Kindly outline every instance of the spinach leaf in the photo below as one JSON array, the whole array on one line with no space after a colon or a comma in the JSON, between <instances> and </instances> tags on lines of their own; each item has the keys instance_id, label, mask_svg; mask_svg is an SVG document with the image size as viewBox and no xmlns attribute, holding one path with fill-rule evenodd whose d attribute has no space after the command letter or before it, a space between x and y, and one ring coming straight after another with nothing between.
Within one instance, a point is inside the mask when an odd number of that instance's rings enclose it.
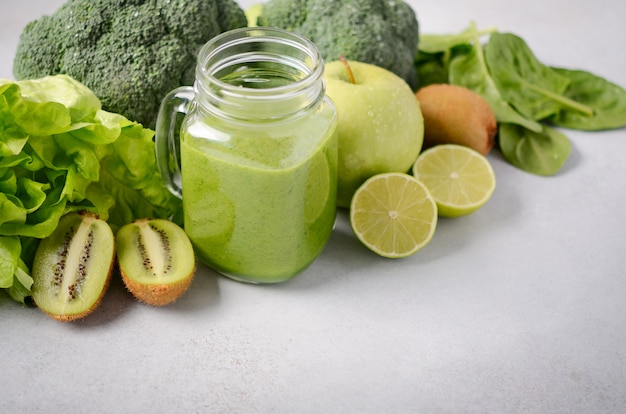
<instances>
[{"instance_id":1,"label":"spinach leaf","mask_svg":"<svg viewBox=\"0 0 626 414\"><path fill-rule=\"evenodd\" d=\"M472 48L471 42L476 38L493 33L498 29L492 28L477 30L475 23L472 22L470 26L460 33L448 34L421 34L415 64L419 82L419 87L423 87L430 84L443 83L449 83L449 78L448 74L450 61L456 56L468 53Z\"/></svg>"},{"instance_id":2,"label":"spinach leaf","mask_svg":"<svg viewBox=\"0 0 626 414\"><path fill-rule=\"evenodd\" d=\"M518 124L532 131L539 132L542 128L540 124L519 114L503 97L488 69L484 55L483 47L480 42L474 25L474 36L473 47L465 54L456 56L450 64L449 73L449 77L450 83L465 87L472 90L482 96L490 105L495 114L497 121L501 122Z\"/></svg>"},{"instance_id":3,"label":"spinach leaf","mask_svg":"<svg viewBox=\"0 0 626 414\"><path fill-rule=\"evenodd\" d=\"M563 133L544 124L549 122L556 126L584 130L599 130L626 127L626 89L589 72L551 67L540 62L521 38L509 33L501 33L493 29L480 32L472 21L469 28L457 34L437 35L421 35L418 53L415 60L416 69L422 77L422 85L446 82L468 88L482 96L492 107L499 125L498 145L505 159L511 164L525 171L539 175L553 175L561 169L569 156L571 149L571 142ZM483 45L480 37L486 34L490 35L488 41Z\"/></svg>"},{"instance_id":4,"label":"spinach leaf","mask_svg":"<svg viewBox=\"0 0 626 414\"><path fill-rule=\"evenodd\" d=\"M503 123L499 127L499 147L506 160L511 164L527 172L544 176L553 175L561 169L571 152L571 142L563 133L544 125L542 132L533 132L515 124Z\"/></svg>"},{"instance_id":5,"label":"spinach leaf","mask_svg":"<svg viewBox=\"0 0 626 414\"><path fill-rule=\"evenodd\" d=\"M457 34L445 34L441 35L431 34L421 34L418 49L421 52L432 54L443 52L447 52L458 46L465 46L469 44L484 35L488 35L497 31L496 27L478 30L475 23L471 22L470 26L463 31Z\"/></svg>"},{"instance_id":6,"label":"spinach leaf","mask_svg":"<svg viewBox=\"0 0 626 414\"><path fill-rule=\"evenodd\" d=\"M502 97L526 117L536 120L542 120L557 114L564 108L581 112L589 115L593 114L593 109L564 96L570 82L568 78L542 63L537 59L528 46L520 37L509 33L494 33L485 48L485 56L488 68Z\"/></svg>"},{"instance_id":7,"label":"spinach leaf","mask_svg":"<svg viewBox=\"0 0 626 414\"><path fill-rule=\"evenodd\" d=\"M448 74L447 65L444 58L443 53L432 54L419 51L415 59L415 65L418 82L418 89L433 84L437 84L448 83Z\"/></svg>"},{"instance_id":8,"label":"spinach leaf","mask_svg":"<svg viewBox=\"0 0 626 414\"><path fill-rule=\"evenodd\" d=\"M619 86L603 78L589 72L580 70L572 70L560 68L553 68L558 74L569 79L570 83L565 93L566 97L589 106L593 109L593 115L590 116L584 113L566 108L550 118L550 122L558 126L589 131L626 127L626 90Z\"/></svg>"}]
</instances>

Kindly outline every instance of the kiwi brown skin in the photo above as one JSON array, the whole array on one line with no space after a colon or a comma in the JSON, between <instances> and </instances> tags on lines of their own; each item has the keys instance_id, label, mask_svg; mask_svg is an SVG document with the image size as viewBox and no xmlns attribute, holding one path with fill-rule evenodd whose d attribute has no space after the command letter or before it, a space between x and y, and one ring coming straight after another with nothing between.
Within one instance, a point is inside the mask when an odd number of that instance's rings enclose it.
<instances>
[{"instance_id":1,"label":"kiwi brown skin","mask_svg":"<svg viewBox=\"0 0 626 414\"><path fill-rule=\"evenodd\" d=\"M446 84L432 84L418 90L415 95L420 104L424 120L424 149L441 144L455 144L467 146L484 155L488 154L494 145L497 131L497 122L494 112L486 100L481 96L468 88L456 85Z\"/></svg>"},{"instance_id":2,"label":"kiwi brown skin","mask_svg":"<svg viewBox=\"0 0 626 414\"><path fill-rule=\"evenodd\" d=\"M159 307L168 305L174 302L185 293L191 284L193 277L193 273L188 277L178 283L172 284L159 284L149 285L138 282L134 280L121 270L121 275L127 289L132 293L135 298L144 303L153 306Z\"/></svg>"},{"instance_id":3,"label":"kiwi brown skin","mask_svg":"<svg viewBox=\"0 0 626 414\"><path fill-rule=\"evenodd\" d=\"M174 302L187 291L192 282L196 269L195 256L192 244L182 228L170 221L163 219L146 219L137 220L120 228L116 236L117 255L120 274L125 285L135 298L146 304L154 306L164 306Z\"/></svg>"},{"instance_id":4,"label":"kiwi brown skin","mask_svg":"<svg viewBox=\"0 0 626 414\"><path fill-rule=\"evenodd\" d=\"M63 322L72 322L83 318L93 313L98 307L108 288L115 261L115 241L113 233L108 224L93 213L82 211L69 213L62 217L55 231L38 244L32 268L33 285L32 296L33 300L40 310L53 319ZM79 260L70 266L70 256L77 251L80 251ZM63 278L71 278L74 270L79 276L69 285L63 282ZM87 234L86 238L77 235L82 228L82 235ZM66 307L58 304L71 303ZM87 284L90 291L88 296L87 292Z\"/></svg>"}]
</instances>

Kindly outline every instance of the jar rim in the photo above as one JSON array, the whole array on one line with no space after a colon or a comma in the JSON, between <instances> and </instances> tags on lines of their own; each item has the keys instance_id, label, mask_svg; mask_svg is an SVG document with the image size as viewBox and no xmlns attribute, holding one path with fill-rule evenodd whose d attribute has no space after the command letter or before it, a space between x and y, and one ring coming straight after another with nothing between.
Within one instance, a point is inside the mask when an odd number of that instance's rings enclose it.
<instances>
[{"instance_id":1,"label":"jar rim","mask_svg":"<svg viewBox=\"0 0 626 414\"><path fill-rule=\"evenodd\" d=\"M282 43L300 52L308 58L311 62L303 62L302 68L307 68L303 77L287 84L258 89L244 87L246 95L255 95L262 96L302 88L313 82L317 82L323 75L324 62L320 52L312 41L302 35L282 29L273 27L244 27L224 32L212 38L199 50L197 66L197 78L209 81L224 91L230 91L234 93L242 91L242 87L224 81L213 75L216 71L216 62L212 63L211 60L222 51L233 46L238 45L266 42L273 43Z\"/></svg>"}]
</instances>

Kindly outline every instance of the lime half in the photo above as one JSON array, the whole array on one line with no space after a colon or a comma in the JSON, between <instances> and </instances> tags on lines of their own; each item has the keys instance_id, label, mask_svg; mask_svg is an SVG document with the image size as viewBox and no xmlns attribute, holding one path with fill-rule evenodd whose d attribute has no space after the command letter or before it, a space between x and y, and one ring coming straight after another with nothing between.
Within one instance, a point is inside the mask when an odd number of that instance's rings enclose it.
<instances>
[{"instance_id":1,"label":"lime half","mask_svg":"<svg viewBox=\"0 0 626 414\"><path fill-rule=\"evenodd\" d=\"M472 149L465 146L453 144L446 144L432 147L419 155L413 167L413 175L426 186L437 203L439 215L443 217L457 217L469 214L479 209L489 200L495 189L496 183L495 174L491 165L485 156Z\"/></svg>"},{"instance_id":2,"label":"lime half","mask_svg":"<svg viewBox=\"0 0 626 414\"><path fill-rule=\"evenodd\" d=\"M350 220L353 231L360 241L371 250L381 256L389 258L398 258L410 256L428 244L433 237L438 219L436 203L425 186L412 176L401 173L386 173L373 176L363 183L357 190L352 198L350 210Z\"/></svg>"}]
</instances>

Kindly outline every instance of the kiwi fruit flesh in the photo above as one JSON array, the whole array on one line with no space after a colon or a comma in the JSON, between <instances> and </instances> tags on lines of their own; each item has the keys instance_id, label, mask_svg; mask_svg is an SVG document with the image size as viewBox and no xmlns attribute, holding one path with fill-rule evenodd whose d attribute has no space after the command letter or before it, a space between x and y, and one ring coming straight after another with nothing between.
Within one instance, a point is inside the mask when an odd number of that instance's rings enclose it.
<instances>
[{"instance_id":1,"label":"kiwi fruit flesh","mask_svg":"<svg viewBox=\"0 0 626 414\"><path fill-rule=\"evenodd\" d=\"M495 144L495 138L497 131L497 121L494 113L488 102L481 96L468 88L450 84L431 84L417 91L416 96L420 104L424 121L424 149L441 144L455 144L467 146L477 151L483 155L487 154Z\"/></svg>"},{"instance_id":2,"label":"kiwi fruit flesh","mask_svg":"<svg viewBox=\"0 0 626 414\"><path fill-rule=\"evenodd\" d=\"M58 225L51 235L41 240L36 251L32 269L33 286L32 291L32 299L40 309L54 319L65 322L80 319L92 313L98 306L108 286L115 260L115 242L114 235L108 223L91 212L72 212L61 217Z\"/></svg>"},{"instance_id":3,"label":"kiwi fruit flesh","mask_svg":"<svg viewBox=\"0 0 626 414\"><path fill-rule=\"evenodd\" d=\"M117 257L121 276L128 290L140 301L153 306L163 306L173 302L183 294L191 284L195 271L195 255L191 242L182 228L176 224L166 219L139 219L120 228L116 235Z\"/></svg>"}]
</instances>

